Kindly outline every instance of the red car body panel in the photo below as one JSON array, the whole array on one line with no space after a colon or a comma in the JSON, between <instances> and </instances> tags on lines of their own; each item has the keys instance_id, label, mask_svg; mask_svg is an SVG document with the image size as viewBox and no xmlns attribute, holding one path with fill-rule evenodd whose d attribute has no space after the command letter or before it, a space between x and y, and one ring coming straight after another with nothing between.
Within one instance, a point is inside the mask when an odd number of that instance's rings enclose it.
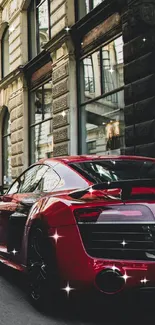
<instances>
[{"instance_id":1,"label":"red car body panel","mask_svg":"<svg viewBox=\"0 0 155 325\"><path fill-rule=\"evenodd\" d=\"M96 276L102 271L112 269L113 265L123 277L126 273L128 277L121 288L122 289L141 287L141 280L146 279L151 286L155 285L155 261L147 260L126 260L99 258L90 256L86 251L75 216L74 211L81 208L97 208L101 206L108 207L114 205L121 205L120 199L105 199L105 195L115 195L120 194L120 189L97 191L87 194L80 199L72 199L69 195L72 190L57 191L45 194L34 203L28 214L23 233L21 248L18 254L14 255L7 251L7 231L9 216L15 211L20 201L24 198L31 198L32 193L16 194L10 196L4 195L3 201L0 204L0 210L1 214L0 223L0 261L8 265L21 271L26 271L27 261L27 252L29 237L29 233L34 222L39 219L46 225L50 242L55 248L57 264L62 288L69 282L73 288L83 290L90 290L103 291L98 286L96 282ZM43 159L38 163L55 166L58 162L64 164L69 168L68 163L96 160L108 160L112 159L119 160L146 160L155 162L155 159L141 157L117 156L76 156L74 157L67 157L48 159ZM132 193L155 193L155 188L147 188L134 188ZM143 205L152 205L155 211L155 200L143 200ZM53 237L56 231L60 237L57 242ZM87 180L88 186L93 183ZM127 203L135 204L134 200ZM141 199L135 203L141 203Z\"/></svg>"}]
</instances>

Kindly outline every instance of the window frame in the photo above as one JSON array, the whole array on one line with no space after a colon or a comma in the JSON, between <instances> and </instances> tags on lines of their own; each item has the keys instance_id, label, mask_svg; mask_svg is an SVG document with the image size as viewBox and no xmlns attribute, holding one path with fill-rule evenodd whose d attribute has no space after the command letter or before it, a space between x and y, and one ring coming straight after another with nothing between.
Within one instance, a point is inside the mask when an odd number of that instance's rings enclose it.
<instances>
[{"instance_id":1,"label":"window frame","mask_svg":"<svg viewBox=\"0 0 155 325\"><path fill-rule=\"evenodd\" d=\"M28 49L29 47L28 53L29 59L33 59L35 56L39 55L42 51L42 49L40 49L40 45L39 28L39 8L45 1L47 2L48 14L48 36L49 40L47 42L51 40L51 30L52 24L51 24L50 5L50 0L42 0L37 6L37 0L32 0L29 6L28 11L27 19L28 23ZM35 31L33 36L32 35L32 28L35 28ZM33 26L32 23L32 14L34 17L33 16L34 20ZM33 37L34 36L35 40L34 41Z\"/></svg>"},{"instance_id":2,"label":"window frame","mask_svg":"<svg viewBox=\"0 0 155 325\"><path fill-rule=\"evenodd\" d=\"M9 45L9 26L7 25L2 35L1 42L1 79L5 78L9 73L9 52L8 55L8 63L7 61L8 67L8 73L5 74L4 63L4 57L5 47L4 43L6 34L8 33L8 47Z\"/></svg>"},{"instance_id":3,"label":"window frame","mask_svg":"<svg viewBox=\"0 0 155 325\"><path fill-rule=\"evenodd\" d=\"M104 99L108 97L113 95L117 95L119 92L124 91L125 85L116 88L108 92L104 92L103 79L103 49L104 47L117 39L122 36L122 32L120 32L116 34L110 39L105 42L101 43L98 47L83 55L78 59L77 64L77 81L79 77L80 79L79 85L80 83L80 85L84 83L84 69L82 69L82 61L94 53L98 51L100 52L100 59L102 64L100 64L100 85L101 93L100 95L90 99L84 101L84 99L82 102L82 95L84 94L84 90L82 93L80 87L77 88L78 94L78 115L79 119L78 128L78 154L86 154L86 150L83 150L83 143L84 141L83 136L81 131L82 127L80 126L84 123L82 121L83 109L85 109L86 105L90 104L96 101L96 102L100 100L100 99ZM87 143L85 138L86 147L87 147ZM120 112L121 112L122 108L119 108Z\"/></svg>"},{"instance_id":4,"label":"window frame","mask_svg":"<svg viewBox=\"0 0 155 325\"><path fill-rule=\"evenodd\" d=\"M2 158L3 156L2 163L2 185L3 191L8 189L9 184L5 184L4 181L4 166L6 165L6 161L5 159L6 157L4 157L5 153L5 138L6 140L9 136L11 139L11 130L8 134L8 132L5 133L5 128L6 124L5 126L6 119L8 119L8 126L9 128L10 119L10 115L7 107L5 107L4 117L3 117L2 134ZM8 146L7 148L7 152L8 154ZM7 160L9 156L7 154L7 158Z\"/></svg>"},{"instance_id":5,"label":"window frame","mask_svg":"<svg viewBox=\"0 0 155 325\"><path fill-rule=\"evenodd\" d=\"M47 118L44 119L44 109L43 107L42 120L34 123L31 123L31 118L32 118L31 114L32 108L32 102L31 97L32 93L37 91L37 89L42 88L42 103L44 107L44 84L45 86L48 82L52 81L51 77L50 77L40 85L39 85L36 87L29 90L29 96L28 94L29 101L28 99L29 103L28 117L29 123L29 164L37 163L35 162L37 161L33 161L32 158L32 129L49 121L53 121L53 112L51 112L51 117ZM51 106L52 108L52 104L51 102ZM53 133L53 129L52 132L50 133ZM49 156L48 158L50 158ZM35 115L35 112L34 113Z\"/></svg>"}]
</instances>

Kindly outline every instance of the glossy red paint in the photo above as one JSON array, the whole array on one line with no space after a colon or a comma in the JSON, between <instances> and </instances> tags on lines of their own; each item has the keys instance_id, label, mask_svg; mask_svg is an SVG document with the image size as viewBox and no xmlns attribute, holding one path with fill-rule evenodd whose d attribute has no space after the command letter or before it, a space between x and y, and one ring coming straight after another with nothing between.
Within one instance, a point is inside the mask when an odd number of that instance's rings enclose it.
<instances>
[{"instance_id":1,"label":"glossy red paint","mask_svg":"<svg viewBox=\"0 0 155 325\"><path fill-rule=\"evenodd\" d=\"M0 261L11 267L16 268L21 271L26 271L27 263L27 252L31 228L36 220L40 220L46 227L48 234L49 241L54 248L56 253L56 259L58 267L58 271L62 288L69 282L72 287L78 290L90 290L103 291L96 282L96 277L99 273L111 269L114 273L113 266L118 270L121 276L127 275L128 276L120 290L131 288L140 288L142 285L141 281L145 278L149 280L149 285L155 286L155 260L137 260L101 258L93 257L88 253L83 241L80 229L75 216L75 210L80 209L97 209L100 207L108 208L114 205L121 206L122 202L120 199L106 198L105 195L109 195L114 196L120 193L119 189L99 191L94 191L85 195L80 199L72 199L69 195L72 190L67 190L59 191L58 189L50 193L41 193L37 200L32 206L26 216L25 221L20 249L16 255L10 254L8 247L8 221L13 212L17 212L17 208L24 198L31 199L36 193L18 193L11 196L6 195L0 203L0 211L2 216L0 218ZM72 157L63 157L39 160L39 164L47 164L55 167L58 162L67 165L72 162L77 162L106 159L107 160L113 159L124 160L142 160L155 162L152 158L120 156L76 156ZM135 203L152 207L152 211L155 211L155 200L139 200ZM132 193L155 193L155 188L134 188ZM60 236L57 241L53 238L56 232ZM135 204L134 200L129 200L127 204ZM90 186L91 181L86 180ZM25 210L21 213L26 213ZM9 213L6 213L7 209ZM131 215L130 213L125 215Z\"/></svg>"}]
</instances>

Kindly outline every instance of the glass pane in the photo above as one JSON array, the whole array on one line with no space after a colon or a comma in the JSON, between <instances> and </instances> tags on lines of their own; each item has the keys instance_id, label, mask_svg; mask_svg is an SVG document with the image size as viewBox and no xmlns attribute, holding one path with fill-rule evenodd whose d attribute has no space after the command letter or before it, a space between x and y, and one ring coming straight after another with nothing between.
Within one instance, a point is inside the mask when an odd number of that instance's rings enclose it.
<instances>
[{"instance_id":1,"label":"glass pane","mask_svg":"<svg viewBox=\"0 0 155 325\"><path fill-rule=\"evenodd\" d=\"M80 19L90 12L93 9L98 5L106 0L78 0L78 8L79 6L78 11L79 19Z\"/></svg>"},{"instance_id":2,"label":"glass pane","mask_svg":"<svg viewBox=\"0 0 155 325\"><path fill-rule=\"evenodd\" d=\"M9 30L7 27L7 29L4 33L2 40L2 60L3 58L2 67L2 77L5 77L9 72Z\"/></svg>"},{"instance_id":3,"label":"glass pane","mask_svg":"<svg viewBox=\"0 0 155 325\"><path fill-rule=\"evenodd\" d=\"M107 97L91 103L82 108L82 127L81 127L83 142L82 140L83 152L84 153L101 155L112 151L113 154L121 153L119 149L124 145L124 110L123 112L124 104L124 90Z\"/></svg>"},{"instance_id":4,"label":"glass pane","mask_svg":"<svg viewBox=\"0 0 155 325\"><path fill-rule=\"evenodd\" d=\"M3 136L3 183L6 187L11 184L12 180L11 173L11 143L10 128L10 124L9 115L7 112L7 114L4 121Z\"/></svg>"},{"instance_id":5,"label":"glass pane","mask_svg":"<svg viewBox=\"0 0 155 325\"><path fill-rule=\"evenodd\" d=\"M102 79L103 91L104 93L109 92L120 87L124 85L123 63L123 41L122 36L121 36L116 39L103 47L102 48L102 61L103 81Z\"/></svg>"},{"instance_id":6,"label":"glass pane","mask_svg":"<svg viewBox=\"0 0 155 325\"><path fill-rule=\"evenodd\" d=\"M36 90L36 91L31 93L31 109L30 113L31 117L31 124L37 123L41 121L42 121L43 117L43 100L42 96L43 90L42 92L42 87L41 87Z\"/></svg>"},{"instance_id":7,"label":"glass pane","mask_svg":"<svg viewBox=\"0 0 155 325\"><path fill-rule=\"evenodd\" d=\"M94 8L102 2L105 0L93 0L93 8Z\"/></svg>"},{"instance_id":8,"label":"glass pane","mask_svg":"<svg viewBox=\"0 0 155 325\"><path fill-rule=\"evenodd\" d=\"M51 117L53 112L52 111L52 82L49 82L45 84L44 87L43 99L44 101L44 119L50 118Z\"/></svg>"},{"instance_id":9,"label":"glass pane","mask_svg":"<svg viewBox=\"0 0 155 325\"><path fill-rule=\"evenodd\" d=\"M52 157L53 155L53 144L52 125L52 120L51 120L44 122L31 128L31 161L32 163L37 161L42 158Z\"/></svg>"},{"instance_id":10,"label":"glass pane","mask_svg":"<svg viewBox=\"0 0 155 325\"><path fill-rule=\"evenodd\" d=\"M101 85L100 66L100 52L98 51L96 52L84 59L82 65L83 65L84 83L84 94L84 98L82 98L82 101L86 101L90 99L101 95Z\"/></svg>"},{"instance_id":11,"label":"glass pane","mask_svg":"<svg viewBox=\"0 0 155 325\"><path fill-rule=\"evenodd\" d=\"M39 165L35 166L26 171L20 178L20 186L19 191L20 193L24 193L33 192L36 188L38 185L38 184L47 170L48 168L48 166L42 165Z\"/></svg>"},{"instance_id":12,"label":"glass pane","mask_svg":"<svg viewBox=\"0 0 155 325\"><path fill-rule=\"evenodd\" d=\"M39 37L40 51L42 50L44 45L49 41L49 31L48 12L48 1L46 0L44 1L38 1L39 3L37 7L38 7L38 19Z\"/></svg>"},{"instance_id":13,"label":"glass pane","mask_svg":"<svg viewBox=\"0 0 155 325\"><path fill-rule=\"evenodd\" d=\"M43 86L37 89L36 91L31 93L31 124L37 123L42 121L52 116L52 84L50 81Z\"/></svg>"}]
</instances>

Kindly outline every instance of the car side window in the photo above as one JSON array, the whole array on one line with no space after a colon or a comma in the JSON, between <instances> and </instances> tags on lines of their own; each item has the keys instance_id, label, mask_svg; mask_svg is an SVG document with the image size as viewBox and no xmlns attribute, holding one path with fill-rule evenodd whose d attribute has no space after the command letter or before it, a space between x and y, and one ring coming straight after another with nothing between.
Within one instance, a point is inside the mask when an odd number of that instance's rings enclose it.
<instances>
[{"instance_id":1,"label":"car side window","mask_svg":"<svg viewBox=\"0 0 155 325\"><path fill-rule=\"evenodd\" d=\"M61 178L61 182L58 185L58 189L64 190L68 190L78 188L88 187L89 184L88 183L84 178L71 168L70 167L60 163L59 163L55 166L54 167L55 171L59 174Z\"/></svg>"},{"instance_id":2,"label":"car side window","mask_svg":"<svg viewBox=\"0 0 155 325\"><path fill-rule=\"evenodd\" d=\"M45 173L48 169L49 167L45 165L35 165L29 169L23 174L21 175L20 180L20 186L18 192L21 193L27 193L34 192L36 189L38 185Z\"/></svg>"},{"instance_id":3,"label":"car side window","mask_svg":"<svg viewBox=\"0 0 155 325\"><path fill-rule=\"evenodd\" d=\"M37 191L46 192L52 192L57 186L60 182L61 180L58 174L50 167L46 172L42 178L41 182L38 184Z\"/></svg>"},{"instance_id":4,"label":"car side window","mask_svg":"<svg viewBox=\"0 0 155 325\"><path fill-rule=\"evenodd\" d=\"M19 184L19 179L17 179L11 186L7 192L5 193L11 195L18 193L19 186L20 182Z\"/></svg>"},{"instance_id":5,"label":"car side window","mask_svg":"<svg viewBox=\"0 0 155 325\"><path fill-rule=\"evenodd\" d=\"M36 188L41 180L43 176L48 169L49 167L45 165L34 165L36 166L31 167L24 172L12 185L8 191L7 194L23 193L27 193L34 192Z\"/></svg>"}]
</instances>

